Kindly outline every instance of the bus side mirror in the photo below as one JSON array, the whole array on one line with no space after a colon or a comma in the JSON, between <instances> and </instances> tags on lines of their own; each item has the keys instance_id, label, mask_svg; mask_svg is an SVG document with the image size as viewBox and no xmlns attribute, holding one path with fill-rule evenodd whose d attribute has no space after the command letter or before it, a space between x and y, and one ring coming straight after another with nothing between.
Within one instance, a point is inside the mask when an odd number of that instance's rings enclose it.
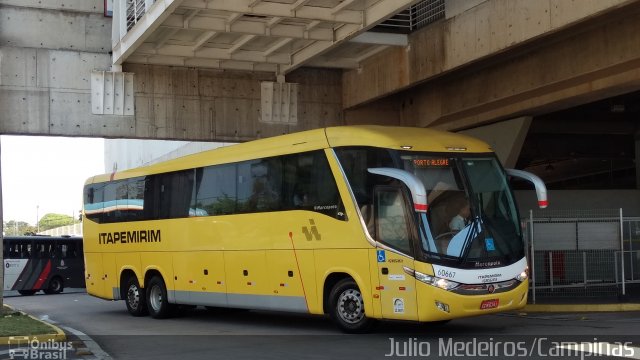
<instances>
[{"instance_id":1,"label":"bus side mirror","mask_svg":"<svg viewBox=\"0 0 640 360\"><path fill-rule=\"evenodd\" d=\"M428 208L426 191L423 183L414 175L404 170L393 168L369 168L368 172L373 174L387 176L398 180L405 184L410 189L414 210L418 212L426 213Z\"/></svg>"},{"instance_id":2,"label":"bus side mirror","mask_svg":"<svg viewBox=\"0 0 640 360\"><path fill-rule=\"evenodd\" d=\"M529 172L513 169L506 169L507 174L513 177L521 178L530 182L534 185L536 192L539 207L542 209L546 208L548 205L547 190L545 185L543 181L537 176Z\"/></svg>"}]
</instances>

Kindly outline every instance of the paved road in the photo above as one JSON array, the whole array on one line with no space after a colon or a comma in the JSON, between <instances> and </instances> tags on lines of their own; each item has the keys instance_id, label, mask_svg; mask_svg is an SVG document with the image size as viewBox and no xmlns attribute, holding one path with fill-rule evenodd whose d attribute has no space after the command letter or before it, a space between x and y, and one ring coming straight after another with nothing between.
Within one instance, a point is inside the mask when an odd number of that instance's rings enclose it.
<instances>
[{"instance_id":1,"label":"paved road","mask_svg":"<svg viewBox=\"0 0 640 360\"><path fill-rule=\"evenodd\" d=\"M571 355L578 359L584 353L555 342L564 341L584 341L595 350L606 351L604 343L629 342L625 355L632 355L640 360L640 350L631 348L640 345L640 313L576 314L504 314L457 320L440 327L409 323L381 323L371 335L344 335L325 317L253 311L241 312L211 312L200 308L186 311L178 317L165 320L156 320L148 317L136 318L129 315L123 302L113 302L97 299L82 293L6 298L4 302L38 316L45 316L90 335L115 359L296 359L381 359L394 352L400 358L440 357L479 357L481 351L496 358L506 358L510 355L536 355L529 358L546 358Z\"/></svg>"}]
</instances>

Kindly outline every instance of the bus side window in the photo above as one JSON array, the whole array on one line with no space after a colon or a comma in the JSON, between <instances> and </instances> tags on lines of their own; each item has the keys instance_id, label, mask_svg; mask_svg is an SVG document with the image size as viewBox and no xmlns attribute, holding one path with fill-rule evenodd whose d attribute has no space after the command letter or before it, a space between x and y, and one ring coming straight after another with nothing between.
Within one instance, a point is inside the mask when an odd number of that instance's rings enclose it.
<instances>
[{"instance_id":1,"label":"bus side window","mask_svg":"<svg viewBox=\"0 0 640 360\"><path fill-rule=\"evenodd\" d=\"M5 239L3 246L3 258L6 259L14 258L13 251L13 243L9 242L8 243Z\"/></svg>"},{"instance_id":2,"label":"bus side window","mask_svg":"<svg viewBox=\"0 0 640 360\"><path fill-rule=\"evenodd\" d=\"M325 155L322 151L315 151L313 152L302 153L285 156L283 167L284 165L284 209L300 209L319 212L332 217L344 220L344 217L338 215L343 213L343 205L340 198L335 180L332 173Z\"/></svg>"},{"instance_id":3,"label":"bus side window","mask_svg":"<svg viewBox=\"0 0 640 360\"><path fill-rule=\"evenodd\" d=\"M76 245L73 243L70 243L63 245L66 249L66 250L63 257L66 258L76 258L77 256Z\"/></svg>"},{"instance_id":4,"label":"bus side window","mask_svg":"<svg viewBox=\"0 0 640 360\"><path fill-rule=\"evenodd\" d=\"M19 247L20 245L20 254L17 258L24 259L30 259L33 252L31 251L35 251L34 245L28 244L18 244Z\"/></svg>"}]
</instances>

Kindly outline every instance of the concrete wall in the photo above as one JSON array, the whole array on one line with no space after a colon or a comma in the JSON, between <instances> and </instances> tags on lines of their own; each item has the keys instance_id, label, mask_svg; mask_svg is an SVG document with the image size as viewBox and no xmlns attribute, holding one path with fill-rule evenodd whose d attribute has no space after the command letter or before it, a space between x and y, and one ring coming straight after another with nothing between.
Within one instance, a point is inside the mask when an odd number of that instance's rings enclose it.
<instances>
[{"instance_id":1,"label":"concrete wall","mask_svg":"<svg viewBox=\"0 0 640 360\"><path fill-rule=\"evenodd\" d=\"M449 19L459 15L464 12L488 0L445 0L445 18Z\"/></svg>"},{"instance_id":2,"label":"concrete wall","mask_svg":"<svg viewBox=\"0 0 640 360\"><path fill-rule=\"evenodd\" d=\"M91 116L90 105L90 71L94 69L108 70L111 64L110 49L110 34L111 20L103 16L103 0L50 0L46 1L24 0L0 0L0 13L2 17L0 23L0 134L79 135L91 136L110 125L114 118Z\"/></svg>"},{"instance_id":3,"label":"concrete wall","mask_svg":"<svg viewBox=\"0 0 640 360\"><path fill-rule=\"evenodd\" d=\"M211 70L151 65L125 64L122 70L135 73L136 113L134 137L141 138L238 142L327 126L343 124L341 96L341 72L336 70L308 69L301 69L287 75L287 82L298 83L298 122L294 124L275 124L263 122L261 118L261 81L276 81L274 73Z\"/></svg>"},{"instance_id":4,"label":"concrete wall","mask_svg":"<svg viewBox=\"0 0 640 360\"><path fill-rule=\"evenodd\" d=\"M486 0L453 17L426 27L410 35L410 45L406 48L392 48L367 59L358 70L346 71L343 77L343 102L347 111L344 119L350 123L353 115L367 107L378 108L378 99L401 92L404 96L398 117L419 126L437 126L449 129L463 129L483 123L567 107L640 88L638 36L640 0L569 1L555 0L528 1L524 0Z\"/></svg>"}]
</instances>

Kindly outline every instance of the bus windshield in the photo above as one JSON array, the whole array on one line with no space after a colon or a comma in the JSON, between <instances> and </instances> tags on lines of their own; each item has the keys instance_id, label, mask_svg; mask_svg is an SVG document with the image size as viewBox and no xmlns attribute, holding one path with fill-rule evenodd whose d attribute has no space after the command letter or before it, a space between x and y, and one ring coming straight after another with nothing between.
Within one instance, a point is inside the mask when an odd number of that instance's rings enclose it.
<instances>
[{"instance_id":1,"label":"bus windshield","mask_svg":"<svg viewBox=\"0 0 640 360\"><path fill-rule=\"evenodd\" d=\"M406 152L399 155L404 170L412 173L422 181L426 189L429 208L427 215L418 217L420 241L422 249L427 257L444 257L468 263L473 267L483 267L502 266L516 261L524 257L524 249L515 205L504 172L495 158L487 156L471 157L435 156L431 154L410 153Z\"/></svg>"},{"instance_id":2,"label":"bus windshield","mask_svg":"<svg viewBox=\"0 0 640 360\"><path fill-rule=\"evenodd\" d=\"M370 209L375 187L389 183L386 177L369 173L366 169L383 167L401 169L415 175L423 184L426 190L428 209L426 213L414 212L417 233L414 237L419 244L413 248L420 253L410 255L435 264L444 264L465 268L479 268L505 266L518 261L524 257L524 249L518 215L505 173L495 156L489 153L476 154L438 153L393 150L367 147L339 148L336 152L362 214L365 225L372 223L366 217L375 212ZM372 239L385 243L378 233L384 230L368 226L367 231ZM376 222L380 227L383 222Z\"/></svg>"}]
</instances>

